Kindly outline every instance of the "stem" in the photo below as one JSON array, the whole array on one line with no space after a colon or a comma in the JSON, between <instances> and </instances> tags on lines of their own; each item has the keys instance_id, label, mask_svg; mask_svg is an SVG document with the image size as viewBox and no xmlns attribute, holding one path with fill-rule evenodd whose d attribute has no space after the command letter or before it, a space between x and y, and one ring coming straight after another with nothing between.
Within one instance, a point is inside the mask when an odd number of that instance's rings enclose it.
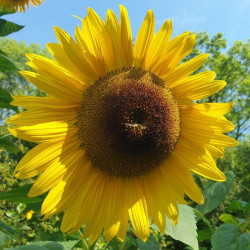
<instances>
[{"instance_id":1,"label":"stem","mask_svg":"<svg viewBox=\"0 0 250 250\"><path fill-rule=\"evenodd\" d=\"M90 249L85 239L82 238L82 232L80 230L79 228L78 233L82 242L83 249L85 250L89 250Z\"/></svg>"},{"instance_id":2,"label":"stem","mask_svg":"<svg viewBox=\"0 0 250 250\"><path fill-rule=\"evenodd\" d=\"M108 248L110 242L107 242L104 247L103 250L104 248L104 250Z\"/></svg>"}]
</instances>

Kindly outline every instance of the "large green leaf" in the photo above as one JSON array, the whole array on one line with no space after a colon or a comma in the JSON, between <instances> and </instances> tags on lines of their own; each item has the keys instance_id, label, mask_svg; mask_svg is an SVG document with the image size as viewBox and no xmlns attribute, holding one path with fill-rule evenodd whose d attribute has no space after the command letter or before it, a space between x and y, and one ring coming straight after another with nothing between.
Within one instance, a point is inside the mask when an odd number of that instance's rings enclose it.
<instances>
[{"instance_id":1,"label":"large green leaf","mask_svg":"<svg viewBox=\"0 0 250 250\"><path fill-rule=\"evenodd\" d=\"M9 103L13 100L10 94L9 93L9 92L2 88L0 88L0 108L6 108L11 109L17 112L18 110L18 108L17 107L10 104Z\"/></svg>"},{"instance_id":2,"label":"large green leaf","mask_svg":"<svg viewBox=\"0 0 250 250\"><path fill-rule=\"evenodd\" d=\"M154 236L151 234L147 241L145 243L143 242L138 238L136 240L136 244L137 242L138 249L143 250L156 250L160 249L160 247Z\"/></svg>"},{"instance_id":3,"label":"large green leaf","mask_svg":"<svg viewBox=\"0 0 250 250\"><path fill-rule=\"evenodd\" d=\"M36 197L29 198L27 195L32 185L33 184L29 184L15 189L13 189L4 193L0 193L0 200L5 200L19 203L23 203L27 204L32 203L36 203L40 202L44 200L44 195Z\"/></svg>"},{"instance_id":4,"label":"large green leaf","mask_svg":"<svg viewBox=\"0 0 250 250\"><path fill-rule=\"evenodd\" d=\"M245 250L249 249L250 240L249 236L250 235L246 233L242 234L241 230L235 225L230 223L226 223L217 228L217 229L212 236L212 246L213 250Z\"/></svg>"},{"instance_id":5,"label":"large green leaf","mask_svg":"<svg viewBox=\"0 0 250 250\"><path fill-rule=\"evenodd\" d=\"M35 243L23 246L21 246L14 249L17 250L71 250L76 245L78 241L77 240L75 241L71 241L59 242L47 241L35 242Z\"/></svg>"},{"instance_id":6,"label":"large green leaf","mask_svg":"<svg viewBox=\"0 0 250 250\"><path fill-rule=\"evenodd\" d=\"M186 205L178 205L179 211L179 219L178 223L175 227L170 220L166 217L166 225L165 234L169 235L176 240L180 241L190 246L195 250L198 250L197 229L195 216L192 208ZM156 225L155 224L151 227L158 229Z\"/></svg>"},{"instance_id":7,"label":"large green leaf","mask_svg":"<svg viewBox=\"0 0 250 250\"><path fill-rule=\"evenodd\" d=\"M22 29L24 26L16 24L12 22L5 20L1 18L0 19L0 36L5 36L14 32L16 32Z\"/></svg>"},{"instance_id":8,"label":"large green leaf","mask_svg":"<svg viewBox=\"0 0 250 250\"><path fill-rule=\"evenodd\" d=\"M15 143L11 142L8 136L3 136L5 137L0 137L0 149L1 147L3 148L9 152L13 153L14 154L18 154L16 153L20 152L20 150L16 145Z\"/></svg>"},{"instance_id":9,"label":"large green leaf","mask_svg":"<svg viewBox=\"0 0 250 250\"><path fill-rule=\"evenodd\" d=\"M3 249L4 245L5 247L6 245L11 238L9 235L1 231L0 232L0 249Z\"/></svg>"},{"instance_id":10,"label":"large green leaf","mask_svg":"<svg viewBox=\"0 0 250 250\"><path fill-rule=\"evenodd\" d=\"M210 212L216 208L224 199L229 192L233 185L234 175L235 174L231 171L227 171L225 174L227 178L225 182L217 182L210 180L207 183L203 192L204 197L205 201L203 205L198 205L197 204L196 209L204 215Z\"/></svg>"},{"instance_id":11,"label":"large green leaf","mask_svg":"<svg viewBox=\"0 0 250 250\"><path fill-rule=\"evenodd\" d=\"M5 55L4 56L1 52L0 57L0 71L9 70L18 70L18 69L14 62Z\"/></svg>"},{"instance_id":12,"label":"large green leaf","mask_svg":"<svg viewBox=\"0 0 250 250\"><path fill-rule=\"evenodd\" d=\"M249 250L250 248L250 233L244 233L240 236L239 249L240 250Z\"/></svg>"}]
</instances>

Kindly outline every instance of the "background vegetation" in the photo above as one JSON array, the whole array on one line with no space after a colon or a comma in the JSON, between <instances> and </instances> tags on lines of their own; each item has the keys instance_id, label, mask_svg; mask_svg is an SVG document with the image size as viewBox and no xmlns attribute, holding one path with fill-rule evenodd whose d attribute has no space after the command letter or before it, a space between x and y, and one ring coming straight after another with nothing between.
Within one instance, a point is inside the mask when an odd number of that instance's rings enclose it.
<instances>
[{"instance_id":1,"label":"background vegetation","mask_svg":"<svg viewBox=\"0 0 250 250\"><path fill-rule=\"evenodd\" d=\"M109 249L190 249L198 249L231 250L241 250L250 249L250 204L249 200L250 182L250 124L249 120L250 112L250 103L249 99L250 87L250 40L246 43L236 41L232 47L228 48L226 40L220 32L212 38L205 32L197 33L197 44L193 52L187 59L203 52L210 53L210 58L199 71L207 69L215 71L218 79L226 80L228 84L223 90L203 101L210 102L235 102L234 108L226 117L235 124L235 130L229 134L240 142L236 148L226 149L224 158L217 160L219 168L226 173L227 181L223 183L218 183L195 176L196 181L203 191L205 199L205 205L200 205L190 202L190 207L180 206L180 224L175 228L167 222L166 234L161 235L156 227L152 224L150 238L145 244L140 241L129 226L126 240L122 244L115 239L106 244L103 236L90 248L88 242L79 240L81 234L84 229L72 235L67 235L60 232L61 213L43 222L40 213L40 209L44 196L33 198L27 198L27 193L34 180L19 180L13 177L13 170L19 161L35 144L15 138L8 133L4 122L7 117L23 109L10 106L11 95L28 95L43 96L44 94L26 81L22 76L18 74L17 70L30 69L25 64L26 60L25 53L35 53L51 57L47 50L36 44L27 45L23 42L18 42L4 37L0 39L0 149L0 249L70 249L74 248ZM0 36L4 36L23 27L4 21L0 17ZM0 10L0 16L4 14Z\"/></svg>"}]
</instances>

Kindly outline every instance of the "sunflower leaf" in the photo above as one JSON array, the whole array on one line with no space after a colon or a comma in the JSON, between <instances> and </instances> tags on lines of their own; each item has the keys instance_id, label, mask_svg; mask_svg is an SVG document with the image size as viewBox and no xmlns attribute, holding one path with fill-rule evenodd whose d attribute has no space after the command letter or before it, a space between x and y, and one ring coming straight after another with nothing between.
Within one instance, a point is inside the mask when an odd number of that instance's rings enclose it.
<instances>
[{"instance_id":1,"label":"sunflower leaf","mask_svg":"<svg viewBox=\"0 0 250 250\"><path fill-rule=\"evenodd\" d=\"M12 22L5 20L1 18L0 19L0 36L5 36L18 31L22 29L24 26L16 24Z\"/></svg>"},{"instance_id":2,"label":"sunflower leaf","mask_svg":"<svg viewBox=\"0 0 250 250\"><path fill-rule=\"evenodd\" d=\"M73 247L77 244L78 240L73 241L57 242L49 241L45 241L35 242L35 243L23 246L21 246L14 249L18 250L35 250L33 249L40 250L69 250L73 249Z\"/></svg>"},{"instance_id":3,"label":"sunflower leaf","mask_svg":"<svg viewBox=\"0 0 250 250\"><path fill-rule=\"evenodd\" d=\"M18 147L17 147L15 143L11 142L8 138L9 137L3 136L5 137L0 137L0 148L4 148L6 150L11 153L16 154L21 151L20 150ZM1 104L0 106L1 108Z\"/></svg>"},{"instance_id":4,"label":"sunflower leaf","mask_svg":"<svg viewBox=\"0 0 250 250\"><path fill-rule=\"evenodd\" d=\"M216 229L216 230L212 236L212 246L213 250L219 250L223 249L232 250L247 250L250 243L250 234L248 233L244 233L242 234L241 230L236 225L229 223L225 223Z\"/></svg>"},{"instance_id":5,"label":"sunflower leaf","mask_svg":"<svg viewBox=\"0 0 250 250\"><path fill-rule=\"evenodd\" d=\"M172 223L169 218L166 217L166 223L165 234L169 235L170 236L176 240L180 241L188 245L194 249L195 250L199 250L198 245L197 232L196 221L194 212L192 208L186 205L182 205L178 204L179 212L179 221L177 225L175 227ZM155 224L151 226L153 227L151 228L158 229L156 225Z\"/></svg>"},{"instance_id":6,"label":"sunflower leaf","mask_svg":"<svg viewBox=\"0 0 250 250\"><path fill-rule=\"evenodd\" d=\"M12 9L2 8L0 5L0 16L4 16L3 15L15 13L16 12Z\"/></svg>"},{"instance_id":7,"label":"sunflower leaf","mask_svg":"<svg viewBox=\"0 0 250 250\"><path fill-rule=\"evenodd\" d=\"M18 110L18 108L10 104L9 103L13 100L10 94L9 93L9 92L2 88L0 88L0 108L4 108L11 109L17 112ZM1 64L0 66L0 71L1 69ZM0 56L1 58L1 54Z\"/></svg>"},{"instance_id":8,"label":"sunflower leaf","mask_svg":"<svg viewBox=\"0 0 250 250\"><path fill-rule=\"evenodd\" d=\"M0 232L0 249L1 249L5 246L6 246L8 242L11 238L9 235L1 231Z\"/></svg>"},{"instance_id":9,"label":"sunflower leaf","mask_svg":"<svg viewBox=\"0 0 250 250\"><path fill-rule=\"evenodd\" d=\"M151 234L147 241L145 243L143 242L138 238L136 240L137 245L139 249L144 250L149 250L153 249L156 250L160 249L160 247L154 236Z\"/></svg>"},{"instance_id":10,"label":"sunflower leaf","mask_svg":"<svg viewBox=\"0 0 250 250\"><path fill-rule=\"evenodd\" d=\"M0 52L0 71L7 70L18 70L18 69L14 62L5 55Z\"/></svg>"},{"instance_id":11,"label":"sunflower leaf","mask_svg":"<svg viewBox=\"0 0 250 250\"><path fill-rule=\"evenodd\" d=\"M179 220L178 225L174 226L171 221L167 218L165 233L173 238L182 242L190 246L195 250L199 249L198 245L197 232L196 221L194 213L192 208L186 205L178 205L179 209Z\"/></svg>"},{"instance_id":12,"label":"sunflower leaf","mask_svg":"<svg viewBox=\"0 0 250 250\"><path fill-rule=\"evenodd\" d=\"M0 200L5 200L15 202L28 204L31 203L36 203L42 201L44 198L44 196L33 197L31 198L27 197L27 195L32 185L33 184L29 184L15 189L10 190L4 193L0 193Z\"/></svg>"},{"instance_id":13,"label":"sunflower leaf","mask_svg":"<svg viewBox=\"0 0 250 250\"><path fill-rule=\"evenodd\" d=\"M20 235L19 234L16 230L11 227L10 227L0 220L0 231L2 231L4 233L16 238Z\"/></svg>"},{"instance_id":14,"label":"sunflower leaf","mask_svg":"<svg viewBox=\"0 0 250 250\"><path fill-rule=\"evenodd\" d=\"M203 193L205 201L203 205L198 205L195 207L198 211L204 215L210 212L220 205L219 204L224 200L224 199L229 192L233 185L234 175L235 174L231 171L226 171L228 172L225 172L226 177L226 181L224 182L217 182L210 180L207 182L204 190Z\"/></svg>"}]
</instances>

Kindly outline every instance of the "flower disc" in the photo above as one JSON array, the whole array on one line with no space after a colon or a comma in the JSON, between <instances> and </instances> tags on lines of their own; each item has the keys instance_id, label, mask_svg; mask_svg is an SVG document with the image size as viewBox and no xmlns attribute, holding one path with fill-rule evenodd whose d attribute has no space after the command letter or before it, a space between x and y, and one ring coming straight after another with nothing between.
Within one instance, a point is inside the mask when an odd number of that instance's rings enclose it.
<instances>
[{"instance_id":1,"label":"flower disc","mask_svg":"<svg viewBox=\"0 0 250 250\"><path fill-rule=\"evenodd\" d=\"M164 81L157 77L153 74L138 68L130 68L116 71L109 73L103 78L97 81L89 88L84 92L81 106L78 111L79 136L82 140L82 145L87 151L88 155L93 162L94 166L102 170L111 175L129 178L145 174L149 170L158 166L172 151L176 145L180 130L180 122L178 106L170 90L165 86Z\"/></svg>"}]
</instances>

